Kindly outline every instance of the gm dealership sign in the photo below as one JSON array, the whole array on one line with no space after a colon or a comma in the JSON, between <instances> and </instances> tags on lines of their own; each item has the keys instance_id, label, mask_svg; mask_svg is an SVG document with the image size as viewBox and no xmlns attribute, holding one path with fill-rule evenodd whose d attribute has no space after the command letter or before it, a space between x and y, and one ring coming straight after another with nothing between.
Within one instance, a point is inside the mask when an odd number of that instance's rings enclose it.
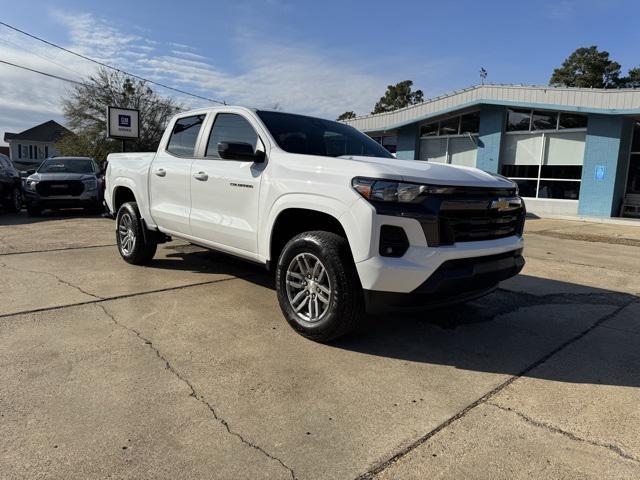
<instances>
[{"instance_id":1,"label":"gm dealership sign","mask_svg":"<svg viewBox=\"0 0 640 480\"><path fill-rule=\"evenodd\" d=\"M139 111L134 109L125 109L108 106L107 122L108 128L108 137L112 138L127 139L135 139L139 138Z\"/></svg>"}]
</instances>

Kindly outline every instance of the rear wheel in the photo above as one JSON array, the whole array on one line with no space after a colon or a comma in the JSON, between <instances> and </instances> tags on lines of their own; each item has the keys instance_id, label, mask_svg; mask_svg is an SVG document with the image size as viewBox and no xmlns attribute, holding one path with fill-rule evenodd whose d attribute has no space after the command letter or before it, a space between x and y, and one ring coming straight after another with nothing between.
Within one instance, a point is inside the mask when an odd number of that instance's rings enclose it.
<instances>
[{"instance_id":1,"label":"rear wheel","mask_svg":"<svg viewBox=\"0 0 640 480\"><path fill-rule=\"evenodd\" d=\"M145 232L143 223L136 202L127 202L122 205L118 211L116 221L116 236L118 249L123 259L129 263L137 265L146 264L150 262L155 254L157 247L156 237L150 232Z\"/></svg>"},{"instance_id":2,"label":"rear wheel","mask_svg":"<svg viewBox=\"0 0 640 480\"><path fill-rule=\"evenodd\" d=\"M363 319L364 313L362 290L347 241L342 237L333 233L321 231L313 231L300 234L290 240L284 248L278 262L276 277L278 299L283 313L289 324L300 334L310 339L321 342L330 341L355 329Z\"/></svg>"}]
</instances>

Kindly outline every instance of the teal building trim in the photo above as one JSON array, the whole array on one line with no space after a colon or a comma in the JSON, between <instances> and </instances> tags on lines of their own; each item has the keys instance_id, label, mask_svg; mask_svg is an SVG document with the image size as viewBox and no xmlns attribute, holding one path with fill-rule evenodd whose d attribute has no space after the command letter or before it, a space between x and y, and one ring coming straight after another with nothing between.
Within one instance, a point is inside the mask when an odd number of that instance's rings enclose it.
<instances>
[{"instance_id":1,"label":"teal building trim","mask_svg":"<svg viewBox=\"0 0 640 480\"><path fill-rule=\"evenodd\" d=\"M609 217L618 215L624 192L633 124L632 120L621 116L614 116L595 114L590 114L588 122L578 212L580 216L601 217Z\"/></svg>"},{"instance_id":2,"label":"teal building trim","mask_svg":"<svg viewBox=\"0 0 640 480\"><path fill-rule=\"evenodd\" d=\"M412 124L398 129L398 138L397 142L396 156L398 159L409 160L415 160L419 158L419 131L418 124Z\"/></svg>"},{"instance_id":3,"label":"teal building trim","mask_svg":"<svg viewBox=\"0 0 640 480\"><path fill-rule=\"evenodd\" d=\"M493 173L499 173L501 143L505 124L506 108L502 106L490 105L482 105L480 111L480 119L478 143L476 163L477 168Z\"/></svg>"}]
</instances>

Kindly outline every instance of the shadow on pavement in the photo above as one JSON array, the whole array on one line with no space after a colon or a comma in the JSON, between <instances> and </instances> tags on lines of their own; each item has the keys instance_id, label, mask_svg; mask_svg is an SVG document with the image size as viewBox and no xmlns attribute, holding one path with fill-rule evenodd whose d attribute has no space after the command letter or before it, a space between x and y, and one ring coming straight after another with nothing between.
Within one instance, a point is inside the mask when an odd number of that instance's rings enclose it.
<instances>
[{"instance_id":1,"label":"shadow on pavement","mask_svg":"<svg viewBox=\"0 0 640 480\"><path fill-rule=\"evenodd\" d=\"M18 213L12 213L4 211L0 211L0 225L12 226L33 224L52 221L65 220L76 218L102 218L101 215L90 213L82 209L66 209L62 210L46 210L41 215L34 217L29 216L25 209Z\"/></svg>"},{"instance_id":2,"label":"shadow on pavement","mask_svg":"<svg viewBox=\"0 0 640 480\"><path fill-rule=\"evenodd\" d=\"M475 301L442 309L406 314L402 312L380 316L370 316L362 330L331 343L331 347L377 356L413 362L447 365L466 370L515 375L522 373L523 366L530 365L566 342L583 334L604 318L623 306L640 299L634 295L520 274L518 278L518 291L502 289ZM569 364L553 370L535 369L525 375L563 382L640 386L640 356L637 352L623 367L618 363L601 360L620 353L618 344L605 340L611 337L592 334L591 345L596 360L584 362L579 365ZM240 269L249 273L244 280L274 290L273 277L261 267L223 254L207 251L192 245L170 245L164 248L175 250L164 259L155 259L149 267L235 274ZM529 286L532 291L547 291L556 293L537 295L526 293ZM274 309L278 307L274 294Z\"/></svg>"}]
</instances>

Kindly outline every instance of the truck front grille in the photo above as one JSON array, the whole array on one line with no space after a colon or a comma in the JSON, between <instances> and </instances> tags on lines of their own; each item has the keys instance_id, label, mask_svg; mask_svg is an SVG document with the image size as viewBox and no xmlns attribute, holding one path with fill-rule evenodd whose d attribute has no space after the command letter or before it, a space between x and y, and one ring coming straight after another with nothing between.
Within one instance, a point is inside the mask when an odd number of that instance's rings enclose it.
<instances>
[{"instance_id":1,"label":"truck front grille","mask_svg":"<svg viewBox=\"0 0 640 480\"><path fill-rule=\"evenodd\" d=\"M520 221L522 216L521 209L515 212L503 212L475 211L463 212L449 211L443 212L441 216L443 227L441 234L441 242L450 243L488 240L492 240L512 236L518 234Z\"/></svg>"},{"instance_id":2,"label":"truck front grille","mask_svg":"<svg viewBox=\"0 0 640 480\"><path fill-rule=\"evenodd\" d=\"M38 183L36 189L39 195L44 197L53 196L80 196L84 190L84 186L83 182L76 180L71 180L67 181L42 181Z\"/></svg>"},{"instance_id":3,"label":"truck front grille","mask_svg":"<svg viewBox=\"0 0 640 480\"><path fill-rule=\"evenodd\" d=\"M464 197L431 199L426 206L430 213L423 216L419 220L422 226L429 246L437 246L452 245L456 243L492 240L523 234L525 213L524 203L516 207L506 200L516 198L515 195L507 196L495 196L492 191L485 195L476 195ZM502 204L503 210L497 207Z\"/></svg>"}]
</instances>

